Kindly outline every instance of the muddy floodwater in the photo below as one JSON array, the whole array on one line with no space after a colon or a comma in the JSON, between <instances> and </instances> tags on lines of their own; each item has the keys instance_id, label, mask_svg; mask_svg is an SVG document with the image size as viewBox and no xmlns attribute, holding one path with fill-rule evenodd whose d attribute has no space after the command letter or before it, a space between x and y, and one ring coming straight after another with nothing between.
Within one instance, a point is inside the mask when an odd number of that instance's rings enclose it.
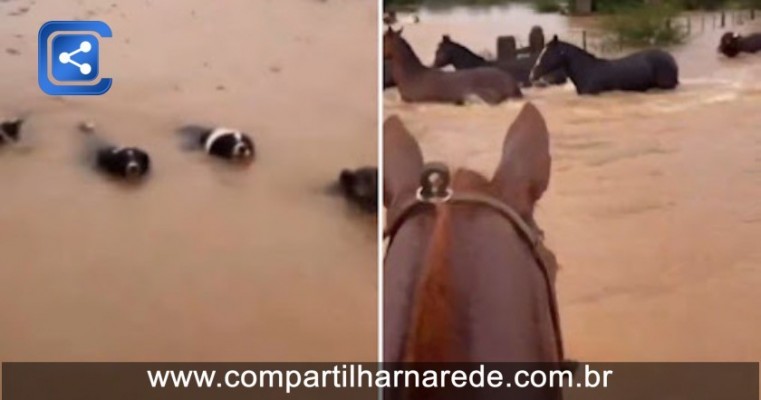
<instances>
[{"instance_id":1,"label":"muddy floodwater","mask_svg":"<svg viewBox=\"0 0 761 400\"><path fill-rule=\"evenodd\" d=\"M355 1L186 1L0 0L0 116L29 113L23 143L0 154L0 360L146 361L369 360L376 358L377 252L376 222L348 208L342 199L324 193L342 168L377 164L377 7L373 2ZM102 20L111 26L115 37L101 41L101 73L115 81L110 92L100 97L59 99L43 95L37 84L37 32L44 21L73 19ZM125 188L95 174L81 162L82 135L75 128L83 120L94 120L103 136L120 144L141 146L151 153L155 167L152 177L140 188ZM216 124L246 130L256 141L258 160L248 169L233 168L200 154L183 152L174 130L186 122Z\"/></svg>"},{"instance_id":2,"label":"muddy floodwater","mask_svg":"<svg viewBox=\"0 0 761 400\"><path fill-rule=\"evenodd\" d=\"M761 56L744 56L729 61L715 52L723 30L712 27L713 15L693 15L692 34L687 44L671 48L681 68L681 86L675 92L638 94L611 93L593 97L578 97L572 86L525 90L526 98L538 106L548 121L551 133L553 164L550 188L538 206L537 217L562 265L557 284L568 356L591 361L716 361L761 359L761 320L758 309L761 299L761 123ZM427 159L447 160L454 166L466 166L490 175L495 169L505 131L524 102L512 102L495 107L475 103L464 107L403 104L394 90L385 93L385 114L399 114L421 143ZM478 51L495 49L497 35L517 35L524 46L530 27L543 24L547 36L554 34L580 44L580 30L595 25L592 19L571 19L557 15L537 15L522 6L474 10L461 8L420 14L421 23L405 26L404 34L425 63L430 63L442 33ZM740 32L761 31L761 21L729 27Z\"/></svg>"}]
</instances>

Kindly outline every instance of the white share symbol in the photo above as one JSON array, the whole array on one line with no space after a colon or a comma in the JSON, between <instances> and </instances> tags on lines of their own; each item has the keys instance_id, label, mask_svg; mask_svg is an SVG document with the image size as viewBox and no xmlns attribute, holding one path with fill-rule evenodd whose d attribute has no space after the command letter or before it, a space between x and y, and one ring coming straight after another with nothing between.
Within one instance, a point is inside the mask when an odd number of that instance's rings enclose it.
<instances>
[{"instance_id":1,"label":"white share symbol","mask_svg":"<svg viewBox=\"0 0 761 400\"><path fill-rule=\"evenodd\" d=\"M79 48L72 52L64 52L60 53L59 57L59 61L63 64L72 64L78 67L82 75L86 75L90 73L92 69L91 65L87 63L80 64L70 58L80 52L87 53L92 49L92 45L87 41L82 41Z\"/></svg>"}]
</instances>

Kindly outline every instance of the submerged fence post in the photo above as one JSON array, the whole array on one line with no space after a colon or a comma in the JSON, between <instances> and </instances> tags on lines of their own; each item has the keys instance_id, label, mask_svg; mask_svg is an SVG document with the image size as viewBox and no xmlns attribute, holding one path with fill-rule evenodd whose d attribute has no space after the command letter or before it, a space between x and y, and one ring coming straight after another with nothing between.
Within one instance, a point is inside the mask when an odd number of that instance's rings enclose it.
<instances>
[{"instance_id":1,"label":"submerged fence post","mask_svg":"<svg viewBox=\"0 0 761 400\"><path fill-rule=\"evenodd\" d=\"M688 16L687 19L687 34L690 35L691 35L692 22L691 22L692 20L690 16Z\"/></svg>"},{"instance_id":2,"label":"submerged fence post","mask_svg":"<svg viewBox=\"0 0 761 400\"><path fill-rule=\"evenodd\" d=\"M725 10L722 10L721 15L720 27L723 28L725 27L726 21L726 17Z\"/></svg>"},{"instance_id":3,"label":"submerged fence post","mask_svg":"<svg viewBox=\"0 0 761 400\"><path fill-rule=\"evenodd\" d=\"M582 38L583 48L586 52L587 48L587 32L585 29L582 33Z\"/></svg>"},{"instance_id":4,"label":"submerged fence post","mask_svg":"<svg viewBox=\"0 0 761 400\"><path fill-rule=\"evenodd\" d=\"M517 44L516 40L514 36L501 36L497 38L497 60L501 62L505 62L514 61L517 57Z\"/></svg>"},{"instance_id":5,"label":"submerged fence post","mask_svg":"<svg viewBox=\"0 0 761 400\"><path fill-rule=\"evenodd\" d=\"M665 27L667 31L671 31L673 23L673 22L672 18L668 18L665 23Z\"/></svg>"}]
</instances>

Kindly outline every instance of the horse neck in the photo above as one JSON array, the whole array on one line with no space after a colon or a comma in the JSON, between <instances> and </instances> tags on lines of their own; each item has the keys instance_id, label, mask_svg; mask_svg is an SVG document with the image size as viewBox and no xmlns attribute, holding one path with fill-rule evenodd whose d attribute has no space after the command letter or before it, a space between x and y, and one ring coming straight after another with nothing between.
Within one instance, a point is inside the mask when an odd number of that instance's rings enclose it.
<instances>
[{"instance_id":1,"label":"horse neck","mask_svg":"<svg viewBox=\"0 0 761 400\"><path fill-rule=\"evenodd\" d=\"M452 232L450 211L446 206L437 206L437 216L428 250L415 296L407 338L404 348L403 362L443 362L462 361L462 355L457 351L464 348L457 335L459 331L456 327L457 319L456 315L457 309L454 299L454 283L450 258Z\"/></svg>"},{"instance_id":2,"label":"horse neck","mask_svg":"<svg viewBox=\"0 0 761 400\"><path fill-rule=\"evenodd\" d=\"M558 341L562 340L559 331L537 330L530 328L532 323L514 315L490 315L484 308L472 309L467 312L476 314L464 318L462 312L469 297L461 297L463 261L455 258L459 252L455 249L455 234L450 206L440 204L436 209L436 217L413 296L401 357L401 362L467 362L482 358L527 361L558 361L562 355L556 352ZM467 264L469 269L478 268L481 273L495 274L497 280L509 275L513 281L501 280L505 286L477 286L476 290L497 290L501 293L518 293L517 287L535 282L529 263L536 263L534 254L512 253L509 259L492 258L487 264ZM487 315L497 325L505 326L505 319L509 319L511 334L519 342L511 343L481 343L474 348L473 337L484 337L484 327L468 325L468 319L475 316L479 318ZM546 312L548 305L537 301L535 297L512 298L508 296L496 295L519 309L523 307L531 309L533 314ZM504 232L505 220L490 218L481 228L493 233ZM549 310L553 323L557 322L554 288L548 286L546 293L551 304ZM517 267L517 272L506 275L496 270ZM518 231L503 239L521 241ZM518 245L519 251L529 251L526 245L517 242L508 246ZM547 279L543 284L552 285ZM516 343L531 344L517 346ZM485 233L479 229L473 232Z\"/></svg>"},{"instance_id":3,"label":"horse neck","mask_svg":"<svg viewBox=\"0 0 761 400\"><path fill-rule=\"evenodd\" d=\"M398 80L403 80L406 75L417 73L428 69L422 63L407 41L402 38L398 38L395 42L395 56L393 59L393 65L400 74L400 76L394 78Z\"/></svg>"},{"instance_id":4,"label":"horse neck","mask_svg":"<svg viewBox=\"0 0 761 400\"><path fill-rule=\"evenodd\" d=\"M461 45L456 44L454 48L454 54L452 58L453 64L456 68L470 68L475 67L482 66L488 62L482 57L473 52L469 49Z\"/></svg>"},{"instance_id":5,"label":"horse neck","mask_svg":"<svg viewBox=\"0 0 761 400\"><path fill-rule=\"evenodd\" d=\"M604 61L580 48L566 43L565 46L567 52L566 57L566 73L576 86L584 80L588 76L590 68Z\"/></svg>"}]
</instances>

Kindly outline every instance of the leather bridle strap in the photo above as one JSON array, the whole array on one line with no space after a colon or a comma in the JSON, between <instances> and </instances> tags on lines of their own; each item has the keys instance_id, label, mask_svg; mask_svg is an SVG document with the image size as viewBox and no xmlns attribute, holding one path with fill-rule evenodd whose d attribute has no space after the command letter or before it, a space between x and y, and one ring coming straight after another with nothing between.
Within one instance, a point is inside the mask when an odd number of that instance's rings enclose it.
<instances>
[{"instance_id":1,"label":"leather bridle strap","mask_svg":"<svg viewBox=\"0 0 761 400\"><path fill-rule=\"evenodd\" d=\"M384 239L389 239L387 250L391 247L394 237L403 224L408 219L417 211L425 207L431 207L437 203L460 204L468 204L485 206L497 212L510 222L530 246L532 254L540 267L545 283L549 299L554 332L556 337L557 351L560 361L564 361L564 351L557 299L550 274L551 265L556 263L553 253L544 246L542 234L532 227L512 208L503 202L485 194L475 193L462 193L456 192L441 199L429 200L424 199L419 196L411 196L397 208L401 211L389 216L388 226L384 233Z\"/></svg>"},{"instance_id":2,"label":"leather bridle strap","mask_svg":"<svg viewBox=\"0 0 761 400\"><path fill-rule=\"evenodd\" d=\"M529 243L533 250L544 241L542 235L533 228L512 208L503 202L485 194L475 193L458 193L453 194L443 201L438 201L440 203L465 204L469 204L486 206L496 211L508 220L517 228L519 232ZM392 239L405 221L419 208L430 206L438 202L421 200L416 197L411 197L398 208L402 211L390 216L388 226L384 232L384 239Z\"/></svg>"}]
</instances>

